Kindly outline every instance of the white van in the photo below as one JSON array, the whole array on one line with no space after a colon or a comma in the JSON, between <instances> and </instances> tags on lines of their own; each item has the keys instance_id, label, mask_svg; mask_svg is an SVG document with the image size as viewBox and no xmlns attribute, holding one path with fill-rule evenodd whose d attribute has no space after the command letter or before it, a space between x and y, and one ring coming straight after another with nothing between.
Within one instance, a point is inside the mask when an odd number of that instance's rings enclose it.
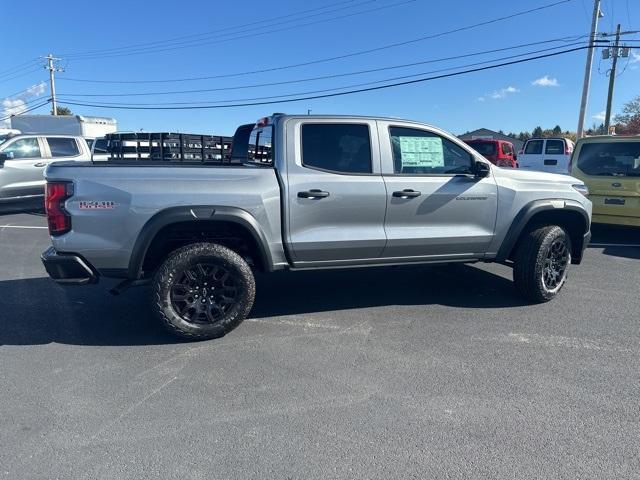
<instances>
[{"instance_id":1,"label":"white van","mask_svg":"<svg viewBox=\"0 0 640 480\"><path fill-rule=\"evenodd\" d=\"M534 138L527 140L519 154L517 159L519 168L554 173L569 174L569 161L574 148L574 143L569 139L558 137L552 138Z\"/></svg>"}]
</instances>

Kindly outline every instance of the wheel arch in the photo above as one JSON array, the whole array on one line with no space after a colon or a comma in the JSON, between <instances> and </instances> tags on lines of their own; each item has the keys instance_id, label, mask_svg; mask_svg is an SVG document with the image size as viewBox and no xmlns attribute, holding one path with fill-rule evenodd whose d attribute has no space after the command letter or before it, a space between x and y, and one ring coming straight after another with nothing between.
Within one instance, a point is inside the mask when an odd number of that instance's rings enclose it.
<instances>
[{"instance_id":1,"label":"wheel arch","mask_svg":"<svg viewBox=\"0 0 640 480\"><path fill-rule=\"evenodd\" d=\"M496 261L503 262L511 259L520 239L533 228L540 225L557 225L563 227L570 236L572 248L572 263L577 264L581 262L583 252L587 242L590 229L590 222L588 213L579 202L562 199L551 199L547 200L536 200L524 206L515 217L498 251Z\"/></svg>"},{"instance_id":2,"label":"wheel arch","mask_svg":"<svg viewBox=\"0 0 640 480\"><path fill-rule=\"evenodd\" d=\"M186 227L194 232L203 231L213 231L217 228L232 226L238 232L242 232L255 250L256 256L256 267L267 272L273 270L272 258L265 235L257 221L250 213L237 207L219 206L194 206L190 207L173 207L165 209L157 213L146 222L139 234L132 250L127 271L127 277L132 280L141 279L144 273L143 269L151 247L161 240L163 233L173 228Z\"/></svg>"}]
</instances>

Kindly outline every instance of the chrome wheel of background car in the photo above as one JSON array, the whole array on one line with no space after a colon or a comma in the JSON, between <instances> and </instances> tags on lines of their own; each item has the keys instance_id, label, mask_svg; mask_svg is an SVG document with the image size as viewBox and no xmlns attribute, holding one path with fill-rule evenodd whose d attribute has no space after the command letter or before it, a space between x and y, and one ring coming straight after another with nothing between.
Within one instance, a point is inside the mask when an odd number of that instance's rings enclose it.
<instances>
[{"instance_id":1,"label":"chrome wheel of background car","mask_svg":"<svg viewBox=\"0 0 640 480\"><path fill-rule=\"evenodd\" d=\"M184 320L190 323L201 324L213 324L219 322L236 303L240 295L238 282L231 272L222 266L209 263L198 263L176 275L170 289L170 296L171 304L177 314Z\"/></svg>"},{"instance_id":2,"label":"chrome wheel of background car","mask_svg":"<svg viewBox=\"0 0 640 480\"><path fill-rule=\"evenodd\" d=\"M554 292L560 289L565 281L567 276L568 267L571 260L571 256L566 239L562 238L557 238L549 247L544 263L542 271L542 281L545 288L550 292Z\"/></svg>"}]
</instances>

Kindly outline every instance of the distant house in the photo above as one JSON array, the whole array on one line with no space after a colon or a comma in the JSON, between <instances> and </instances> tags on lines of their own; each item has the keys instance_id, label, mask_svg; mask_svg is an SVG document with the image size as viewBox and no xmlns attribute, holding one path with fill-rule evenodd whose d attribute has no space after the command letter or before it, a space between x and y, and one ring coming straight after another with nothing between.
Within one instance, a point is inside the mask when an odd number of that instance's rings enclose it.
<instances>
[{"instance_id":1,"label":"distant house","mask_svg":"<svg viewBox=\"0 0 640 480\"><path fill-rule=\"evenodd\" d=\"M481 128L470 132L466 132L458 137L462 140L485 139L491 139L508 141L514 144L516 152L520 151L524 144L524 142L515 138L506 135L498 132L483 128Z\"/></svg>"}]
</instances>

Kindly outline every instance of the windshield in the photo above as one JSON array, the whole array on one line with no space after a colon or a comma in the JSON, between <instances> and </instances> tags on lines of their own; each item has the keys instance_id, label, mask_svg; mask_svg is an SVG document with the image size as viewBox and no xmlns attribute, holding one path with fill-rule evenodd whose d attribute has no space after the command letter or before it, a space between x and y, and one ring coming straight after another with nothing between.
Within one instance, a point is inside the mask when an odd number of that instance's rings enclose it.
<instances>
[{"instance_id":1,"label":"windshield","mask_svg":"<svg viewBox=\"0 0 640 480\"><path fill-rule=\"evenodd\" d=\"M609 142L585 143L580 150L577 166L587 175L600 176L640 176L640 141L636 142Z\"/></svg>"},{"instance_id":2,"label":"windshield","mask_svg":"<svg viewBox=\"0 0 640 480\"><path fill-rule=\"evenodd\" d=\"M7 134L0 134L0 144L1 144L11 137L13 135Z\"/></svg>"},{"instance_id":3,"label":"windshield","mask_svg":"<svg viewBox=\"0 0 640 480\"><path fill-rule=\"evenodd\" d=\"M496 147L495 143L491 142L469 142L468 144L474 149L481 154L485 156L495 155L496 151Z\"/></svg>"}]
</instances>

